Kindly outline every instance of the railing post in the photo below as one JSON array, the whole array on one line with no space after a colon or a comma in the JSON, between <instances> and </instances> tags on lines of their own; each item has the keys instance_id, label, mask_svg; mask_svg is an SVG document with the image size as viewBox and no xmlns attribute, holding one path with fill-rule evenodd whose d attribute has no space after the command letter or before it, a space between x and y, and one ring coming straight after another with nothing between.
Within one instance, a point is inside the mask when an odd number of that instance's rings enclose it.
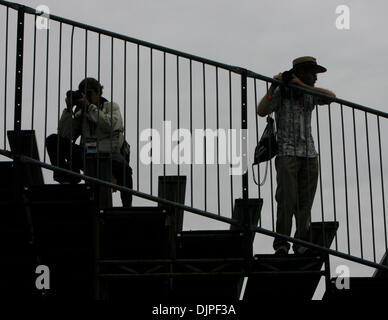
<instances>
[{"instance_id":1,"label":"railing post","mask_svg":"<svg viewBox=\"0 0 388 320\"><path fill-rule=\"evenodd\" d=\"M14 124L15 138L16 136L15 147L15 151L18 156L22 153L22 141L20 133L21 131L22 107L22 91L23 69L23 56L24 34L24 16L25 12L23 7L18 7L17 34L16 62L15 83L15 105Z\"/></svg>"},{"instance_id":2,"label":"railing post","mask_svg":"<svg viewBox=\"0 0 388 320\"><path fill-rule=\"evenodd\" d=\"M242 135L241 133L242 139L241 141L242 145L242 197L245 201L249 198L248 187L248 176L247 153L247 135L248 121L247 114L248 116L247 109L247 70L243 69L241 75L241 123Z\"/></svg>"},{"instance_id":3,"label":"railing post","mask_svg":"<svg viewBox=\"0 0 388 320\"><path fill-rule=\"evenodd\" d=\"M23 61L24 28L24 17L25 11L23 6L18 7L17 32L16 51L16 60L15 83L15 95L14 118L14 149L12 150L14 154L14 165L15 169L14 172L13 189L15 195L19 200L23 198L23 186L24 182L23 171L23 165L20 160L20 157L23 153L23 141L21 133L22 109L22 95Z\"/></svg>"}]
</instances>

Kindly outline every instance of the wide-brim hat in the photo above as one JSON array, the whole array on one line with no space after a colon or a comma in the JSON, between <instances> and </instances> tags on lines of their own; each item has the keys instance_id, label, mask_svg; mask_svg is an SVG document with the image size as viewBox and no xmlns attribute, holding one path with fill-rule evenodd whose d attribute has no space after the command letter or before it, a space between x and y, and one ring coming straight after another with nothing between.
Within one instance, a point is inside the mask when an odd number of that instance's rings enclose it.
<instances>
[{"instance_id":1,"label":"wide-brim hat","mask_svg":"<svg viewBox=\"0 0 388 320\"><path fill-rule=\"evenodd\" d=\"M290 70L294 71L298 68L303 66L307 66L313 68L313 70L317 73L322 73L327 71L327 69L326 68L322 66L317 64L316 58L309 56L302 56L304 57L300 57L293 60L293 68Z\"/></svg>"}]
</instances>

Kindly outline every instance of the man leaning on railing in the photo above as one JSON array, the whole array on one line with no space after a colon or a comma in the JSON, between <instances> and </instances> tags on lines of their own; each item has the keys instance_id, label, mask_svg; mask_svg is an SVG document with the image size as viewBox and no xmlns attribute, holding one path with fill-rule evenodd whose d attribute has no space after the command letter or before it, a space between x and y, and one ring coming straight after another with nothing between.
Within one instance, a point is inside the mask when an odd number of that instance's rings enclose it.
<instances>
[{"instance_id":1,"label":"man leaning on railing","mask_svg":"<svg viewBox=\"0 0 388 320\"><path fill-rule=\"evenodd\" d=\"M132 170L122 153L124 143L126 144L123 133L123 122L119 107L116 103L107 101L102 95L103 86L94 78L86 78L79 83L78 91L68 91L66 99L66 107L59 121L58 134L53 134L46 138L46 142L47 150L52 164L78 173L84 169L84 148L95 147L97 152L108 153L112 155L112 175L119 185L132 188ZM60 183L76 183L81 182L79 178L54 171L54 180ZM121 197L123 206L127 207L132 205L132 194L125 192L121 192ZM75 143L79 136L81 136L81 145Z\"/></svg>"},{"instance_id":2,"label":"man leaning on railing","mask_svg":"<svg viewBox=\"0 0 388 320\"><path fill-rule=\"evenodd\" d=\"M311 115L316 104L323 105L329 102L330 98L326 99L318 98L287 86L274 83L270 86L267 94L261 100L258 107L258 115L264 117L275 111L275 118L277 126L277 136L278 152L275 162L277 174L277 188L276 192L277 210L276 232L287 236L291 234L293 214L295 215L296 223L296 229L295 238L309 241L311 217L311 210L316 190L318 177L318 155L315 148L311 130ZM305 56L293 60L293 68L289 71L273 76L277 80L282 80L285 84L290 83L335 98L335 94L328 90L314 87L318 73L327 72L326 68L318 65L314 57ZM275 238L273 246L277 255L287 255L291 244L280 238ZM301 246L293 245L295 254L308 254L308 249Z\"/></svg>"}]
</instances>

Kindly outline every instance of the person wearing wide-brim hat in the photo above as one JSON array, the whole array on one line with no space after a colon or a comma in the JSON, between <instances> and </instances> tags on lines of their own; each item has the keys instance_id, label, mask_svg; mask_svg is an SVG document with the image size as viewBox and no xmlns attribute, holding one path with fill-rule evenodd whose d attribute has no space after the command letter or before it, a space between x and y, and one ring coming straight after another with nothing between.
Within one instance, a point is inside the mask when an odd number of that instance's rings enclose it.
<instances>
[{"instance_id":1,"label":"person wearing wide-brim hat","mask_svg":"<svg viewBox=\"0 0 388 320\"><path fill-rule=\"evenodd\" d=\"M311 210L316 190L318 178L318 155L315 148L311 130L311 119L312 111L317 104L321 105L330 103L336 96L332 91L315 87L318 73L327 72L326 68L318 64L316 58L309 56L303 56L293 60L292 67L289 71L277 75L273 78L325 95L324 98L305 93L301 90L295 90L279 88L277 83L273 83L267 93L261 100L258 106L258 116L266 116L275 111L277 134L278 153L275 160L277 175L277 188L276 192L277 210L276 232L287 236L291 234L293 215L296 220L296 230L295 237L306 241L310 241ZM280 238L275 238L273 245L276 255L287 255L291 244ZM308 254L307 248L295 245L293 249L296 254Z\"/></svg>"}]
</instances>

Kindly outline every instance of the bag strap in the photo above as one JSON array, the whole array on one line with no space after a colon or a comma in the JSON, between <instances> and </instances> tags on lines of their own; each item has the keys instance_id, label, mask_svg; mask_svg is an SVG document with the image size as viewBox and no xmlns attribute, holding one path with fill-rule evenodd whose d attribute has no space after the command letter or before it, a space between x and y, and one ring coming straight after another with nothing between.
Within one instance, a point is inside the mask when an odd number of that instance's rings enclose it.
<instances>
[{"instance_id":1,"label":"bag strap","mask_svg":"<svg viewBox=\"0 0 388 320\"><path fill-rule=\"evenodd\" d=\"M252 170L254 183L257 185L262 186L265 184L267 176L268 170L268 161L266 161L266 165L265 170L264 177L262 181L263 182L257 182L255 176L254 166L252 163ZM259 169L259 165L257 165L258 167Z\"/></svg>"}]
</instances>

